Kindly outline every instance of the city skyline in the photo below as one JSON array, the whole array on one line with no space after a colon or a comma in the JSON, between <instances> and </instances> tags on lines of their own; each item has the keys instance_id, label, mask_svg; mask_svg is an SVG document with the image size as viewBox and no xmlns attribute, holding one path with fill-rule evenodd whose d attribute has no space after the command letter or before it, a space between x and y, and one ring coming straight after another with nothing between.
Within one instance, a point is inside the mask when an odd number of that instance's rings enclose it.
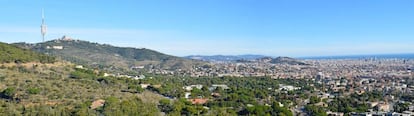
<instances>
[{"instance_id":1,"label":"city skyline","mask_svg":"<svg viewBox=\"0 0 414 116\"><path fill-rule=\"evenodd\" d=\"M227 55L250 54L257 54L273 56L292 56L296 57L311 56L324 56L370 54L410 53L414 50L412 38L414 34L410 33L414 26L414 16L410 15L414 8L410 6L411 1L392 2L388 1L321 1L264 1L260 2L248 1L183 1L128 1L118 2L82 1L82 5L79 1L43 1L39 3L35 1L1 1L0 10L5 17L0 20L0 37L3 42L23 42L36 43L42 40L39 28L41 21L41 8L45 9L46 24L48 24L48 33L45 40L57 39L64 35L78 39L126 47L132 47L153 49L165 53L179 56L194 55L211 55L222 54Z\"/></svg>"}]
</instances>

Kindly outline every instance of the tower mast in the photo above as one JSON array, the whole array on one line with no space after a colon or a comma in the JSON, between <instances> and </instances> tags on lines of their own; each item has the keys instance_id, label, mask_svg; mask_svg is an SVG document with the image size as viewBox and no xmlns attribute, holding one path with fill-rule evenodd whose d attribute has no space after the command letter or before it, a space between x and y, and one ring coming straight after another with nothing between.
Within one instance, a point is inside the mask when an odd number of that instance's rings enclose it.
<instances>
[{"instance_id":1,"label":"tower mast","mask_svg":"<svg viewBox=\"0 0 414 116\"><path fill-rule=\"evenodd\" d=\"M42 8L42 18L41 31L43 43L45 40L45 35L47 31L47 27L45 23L44 16L44 11Z\"/></svg>"}]
</instances>

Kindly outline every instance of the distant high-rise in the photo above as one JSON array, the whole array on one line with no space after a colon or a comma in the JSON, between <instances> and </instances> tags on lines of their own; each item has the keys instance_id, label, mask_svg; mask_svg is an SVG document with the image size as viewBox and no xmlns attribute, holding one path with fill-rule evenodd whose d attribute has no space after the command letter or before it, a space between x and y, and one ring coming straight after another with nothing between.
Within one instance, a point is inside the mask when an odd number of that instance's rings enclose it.
<instances>
[{"instance_id":1,"label":"distant high-rise","mask_svg":"<svg viewBox=\"0 0 414 116\"><path fill-rule=\"evenodd\" d=\"M47 27L45 23L44 16L44 11L42 8L42 18L41 31L43 42L45 41L45 35L47 31Z\"/></svg>"}]
</instances>

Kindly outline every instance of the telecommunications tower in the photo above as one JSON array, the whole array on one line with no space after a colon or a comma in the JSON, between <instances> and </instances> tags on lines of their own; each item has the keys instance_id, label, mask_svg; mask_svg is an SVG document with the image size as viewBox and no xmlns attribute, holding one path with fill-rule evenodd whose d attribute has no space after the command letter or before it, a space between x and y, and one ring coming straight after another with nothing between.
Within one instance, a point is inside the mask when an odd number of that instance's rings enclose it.
<instances>
[{"instance_id":1,"label":"telecommunications tower","mask_svg":"<svg viewBox=\"0 0 414 116\"><path fill-rule=\"evenodd\" d=\"M45 41L45 35L47 31L47 27L45 23L44 16L44 11L42 8L42 18L41 31L43 42Z\"/></svg>"}]
</instances>

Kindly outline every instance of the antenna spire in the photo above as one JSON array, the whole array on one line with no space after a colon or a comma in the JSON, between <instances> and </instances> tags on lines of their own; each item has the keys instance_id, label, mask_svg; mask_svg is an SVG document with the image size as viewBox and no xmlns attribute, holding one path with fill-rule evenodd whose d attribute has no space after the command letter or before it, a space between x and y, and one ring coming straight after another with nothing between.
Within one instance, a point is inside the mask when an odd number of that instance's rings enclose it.
<instances>
[{"instance_id":1,"label":"antenna spire","mask_svg":"<svg viewBox=\"0 0 414 116\"><path fill-rule=\"evenodd\" d=\"M42 7L42 24L44 20L44 9Z\"/></svg>"},{"instance_id":2,"label":"antenna spire","mask_svg":"<svg viewBox=\"0 0 414 116\"><path fill-rule=\"evenodd\" d=\"M45 35L47 31L47 27L45 23L44 16L44 10L42 7L42 18L41 31L43 42L45 41Z\"/></svg>"}]
</instances>

